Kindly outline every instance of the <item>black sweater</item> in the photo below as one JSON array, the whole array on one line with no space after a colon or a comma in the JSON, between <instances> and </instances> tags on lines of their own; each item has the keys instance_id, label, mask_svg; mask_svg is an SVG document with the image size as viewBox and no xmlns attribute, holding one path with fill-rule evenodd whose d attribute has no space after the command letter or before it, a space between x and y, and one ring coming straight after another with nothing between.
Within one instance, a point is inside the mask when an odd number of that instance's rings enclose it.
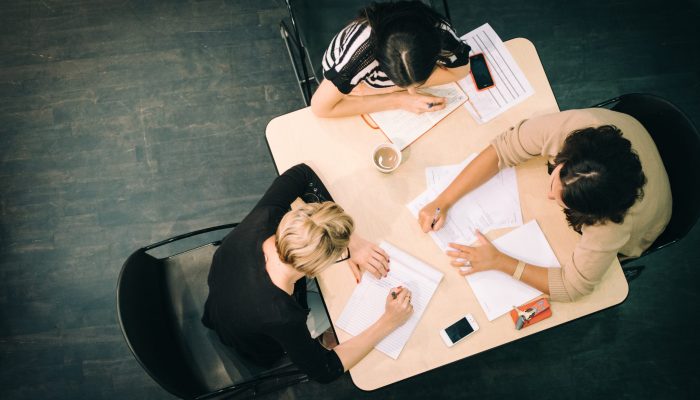
<instances>
[{"instance_id":1,"label":"black sweater","mask_svg":"<svg viewBox=\"0 0 700 400\"><path fill-rule=\"evenodd\" d=\"M226 236L214 255L208 279L209 293L202 320L205 325L215 330L223 343L234 348L242 355L256 364L269 365L287 353L292 361L312 379L321 382L330 382L345 372L336 352L327 350L311 337L306 324L307 317L305 279L301 279L296 283L293 297L274 285L266 271L262 243L275 233L281 219L290 208L290 204L299 196L307 202L315 202L332 200L325 187L313 170L304 164L298 164L277 178L248 216L231 232Z\"/></svg>"}]
</instances>

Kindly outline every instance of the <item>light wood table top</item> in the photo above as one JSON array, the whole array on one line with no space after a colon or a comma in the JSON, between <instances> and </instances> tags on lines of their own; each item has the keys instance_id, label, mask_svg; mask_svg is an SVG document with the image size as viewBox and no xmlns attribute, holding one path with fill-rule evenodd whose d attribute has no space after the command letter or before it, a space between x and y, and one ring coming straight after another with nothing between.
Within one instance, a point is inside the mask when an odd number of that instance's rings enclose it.
<instances>
[{"instance_id":1,"label":"light wood table top","mask_svg":"<svg viewBox=\"0 0 700 400\"><path fill-rule=\"evenodd\" d=\"M354 383L361 389L372 390L470 356L620 303L627 297L628 286L618 262L613 265L594 292L573 304L552 303L553 317L517 332L509 316L505 315L491 322L486 317L467 282L449 264L449 257L442 253L430 237L422 232L406 205L426 189L424 171L426 167L459 163L469 154L483 150L492 138L523 119L559 111L557 104L534 46L529 40L518 38L505 43L535 89L534 95L486 124L478 125L462 106L403 151L403 164L391 174L384 174L373 168L370 152L380 143L388 141L383 134L369 127L359 116L333 119L318 118L307 108L272 119L267 128L267 140L277 168L281 172L299 163L307 163L317 172L334 198L355 219L357 232L364 237L375 242L385 240L442 271L445 275L416 329L396 361L375 349L350 371ZM536 218L561 264L570 255L580 236L567 226L563 212L556 203L546 198L549 181L544 158L536 158L516 168L524 223ZM356 284L349 267L338 267L327 269L318 279L332 322L338 319ZM467 339L448 349L437 332L467 313L472 313L481 329ZM350 339L346 332L336 329L340 342ZM508 231L500 230L487 234L492 239Z\"/></svg>"}]
</instances>

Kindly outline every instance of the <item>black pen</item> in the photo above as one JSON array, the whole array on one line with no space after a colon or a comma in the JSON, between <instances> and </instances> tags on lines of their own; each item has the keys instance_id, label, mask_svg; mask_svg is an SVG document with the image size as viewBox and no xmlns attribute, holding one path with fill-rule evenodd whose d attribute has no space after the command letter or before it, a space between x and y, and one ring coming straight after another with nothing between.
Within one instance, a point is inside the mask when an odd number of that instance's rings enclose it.
<instances>
[{"instance_id":1,"label":"black pen","mask_svg":"<svg viewBox=\"0 0 700 400\"><path fill-rule=\"evenodd\" d=\"M436 223L439 217L440 212L440 208L438 207L435 212L433 220L431 224L431 229L435 227L434 226Z\"/></svg>"}]
</instances>

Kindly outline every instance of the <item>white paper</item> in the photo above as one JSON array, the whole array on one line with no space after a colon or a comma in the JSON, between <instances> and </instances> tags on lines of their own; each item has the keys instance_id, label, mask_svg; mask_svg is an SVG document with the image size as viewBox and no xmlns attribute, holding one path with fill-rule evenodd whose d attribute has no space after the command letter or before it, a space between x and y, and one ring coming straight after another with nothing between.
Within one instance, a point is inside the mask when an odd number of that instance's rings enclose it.
<instances>
[{"instance_id":1,"label":"white paper","mask_svg":"<svg viewBox=\"0 0 700 400\"><path fill-rule=\"evenodd\" d=\"M514 168L508 168L502 170L491 179L461 198L449 210L446 221L442 228L435 232L430 232L430 236L443 251L447 250L450 242L465 244L470 244L476 240L475 229L485 233L489 230L522 225L522 217L516 177ZM473 154L459 164L442 167L431 167L426 169L427 190L407 205L412 214L417 218L420 210L426 205L437 197L477 155Z\"/></svg>"},{"instance_id":2,"label":"white paper","mask_svg":"<svg viewBox=\"0 0 700 400\"><path fill-rule=\"evenodd\" d=\"M490 25L487 23L461 37L472 49L472 54L483 53L495 84L492 88L479 91L475 87L471 74L458 82L460 86L469 96L469 100L465 103L465 107L478 123L483 123L489 121L534 94L533 88L516 62L499 37Z\"/></svg>"},{"instance_id":3,"label":"white paper","mask_svg":"<svg viewBox=\"0 0 700 400\"><path fill-rule=\"evenodd\" d=\"M515 306L519 306L541 295L540 291L502 272L490 270L469 275L466 278L489 321L493 320L509 312ZM508 255L531 265L546 267L561 267L537 222L533 220L493 241L494 246L500 251Z\"/></svg>"},{"instance_id":4,"label":"white paper","mask_svg":"<svg viewBox=\"0 0 700 400\"><path fill-rule=\"evenodd\" d=\"M398 146L403 150L405 148L462 104L468 98L456 83L449 83L449 84L419 89L420 92L447 99L445 108L439 111L429 112L418 114L408 111L400 109L377 112L369 114L374 121L390 140L390 141Z\"/></svg>"},{"instance_id":5,"label":"white paper","mask_svg":"<svg viewBox=\"0 0 700 400\"><path fill-rule=\"evenodd\" d=\"M411 292L411 300L414 310L409 320L382 340L375 348L396 360L416 327L443 276L441 272L428 265L386 242L382 242L380 246L388 253L391 259L391 269L386 278L378 279L369 273L365 272L360 283L355 289L339 318L337 322L337 326L355 337L365 330L383 315L387 296L392 288L399 286L407 287Z\"/></svg>"}]
</instances>

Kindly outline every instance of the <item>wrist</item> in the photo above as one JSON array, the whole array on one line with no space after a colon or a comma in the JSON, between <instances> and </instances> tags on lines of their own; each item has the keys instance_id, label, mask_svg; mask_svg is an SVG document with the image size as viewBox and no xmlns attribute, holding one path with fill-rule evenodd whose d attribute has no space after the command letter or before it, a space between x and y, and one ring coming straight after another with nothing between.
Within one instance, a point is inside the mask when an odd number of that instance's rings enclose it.
<instances>
[{"instance_id":1,"label":"wrist","mask_svg":"<svg viewBox=\"0 0 700 400\"><path fill-rule=\"evenodd\" d=\"M518 264L518 260L516 259L501 253L500 258L498 265L498 270L499 270L509 275L513 275L515 271Z\"/></svg>"},{"instance_id":2,"label":"wrist","mask_svg":"<svg viewBox=\"0 0 700 400\"><path fill-rule=\"evenodd\" d=\"M382 333L386 335L390 333L396 328L395 324L390 316L385 312L380 318L377 322L377 327Z\"/></svg>"},{"instance_id":3,"label":"wrist","mask_svg":"<svg viewBox=\"0 0 700 400\"><path fill-rule=\"evenodd\" d=\"M441 213L442 211L446 211L451 207L453 203L449 200L448 196L444 195L444 193L442 193L435 198L434 203L441 209Z\"/></svg>"}]
</instances>

